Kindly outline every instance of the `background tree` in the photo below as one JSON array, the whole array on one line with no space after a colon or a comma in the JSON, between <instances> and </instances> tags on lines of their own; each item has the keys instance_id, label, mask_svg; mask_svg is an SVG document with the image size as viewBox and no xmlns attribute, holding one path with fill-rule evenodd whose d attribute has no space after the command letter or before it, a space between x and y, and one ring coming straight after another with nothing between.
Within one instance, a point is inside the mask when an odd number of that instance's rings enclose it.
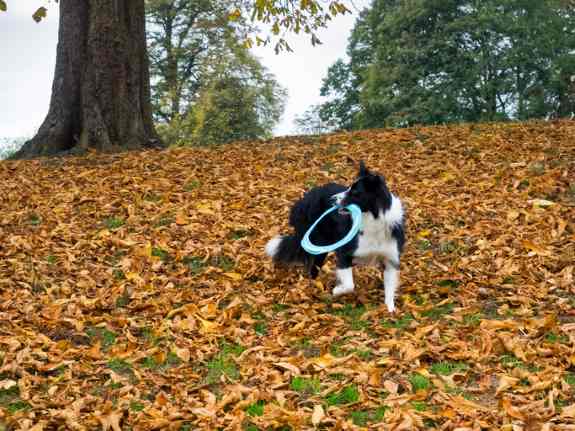
<instances>
[{"instance_id":1,"label":"background tree","mask_svg":"<svg viewBox=\"0 0 575 431\"><path fill-rule=\"evenodd\" d=\"M246 140L271 137L273 128L279 120L285 105L286 92L258 61L255 57L242 47L229 44L216 51L203 62L200 73L203 78L202 83L187 113L168 124L161 125L160 131L168 143L183 145L215 145L237 140Z\"/></svg>"},{"instance_id":2,"label":"background tree","mask_svg":"<svg viewBox=\"0 0 575 431\"><path fill-rule=\"evenodd\" d=\"M26 143L14 157L20 158L54 154L78 148L108 150L145 147L159 144L152 120L148 58L146 48L144 0L119 1L115 0L60 0L59 38L50 109L36 136ZM306 32L311 35L313 44L317 42L315 31L326 24L333 16L347 11L344 5L334 0L325 7L316 0L308 0L304 2L281 4L276 0L254 3L253 17L271 24L274 34L279 35L281 31ZM39 21L47 12L42 6L33 16ZM0 0L0 13L8 9L10 1ZM238 9L233 12L234 16L242 16L242 11Z\"/></svg>"},{"instance_id":3,"label":"background tree","mask_svg":"<svg viewBox=\"0 0 575 431\"><path fill-rule=\"evenodd\" d=\"M238 8L244 7L242 3L218 0L146 0L147 30L152 81L152 101L155 118L162 122L170 123L187 114L200 89L205 78L202 74L206 70L205 63L210 61L216 51L220 51L226 44L235 43L239 40L244 40L253 29L242 16L229 20L230 14Z\"/></svg>"},{"instance_id":4,"label":"background tree","mask_svg":"<svg viewBox=\"0 0 575 431\"><path fill-rule=\"evenodd\" d=\"M402 126L418 123L429 124L462 121L486 121L510 119L541 118L573 114L572 91L569 87L570 79L575 74L573 69L575 16L573 5L562 0L545 0L534 2L523 0L412 0L375 0L371 8L363 12L354 29L348 48L349 62L339 62L331 66L321 92L333 99L322 106L322 111L339 119L339 126L343 128Z\"/></svg>"},{"instance_id":5,"label":"background tree","mask_svg":"<svg viewBox=\"0 0 575 431\"><path fill-rule=\"evenodd\" d=\"M301 116L297 116L294 121L295 126L298 133L303 134L318 135L331 132L335 129L336 123L333 119L324 120L325 114L322 117L322 106L318 104L312 106L305 111Z\"/></svg>"}]
</instances>

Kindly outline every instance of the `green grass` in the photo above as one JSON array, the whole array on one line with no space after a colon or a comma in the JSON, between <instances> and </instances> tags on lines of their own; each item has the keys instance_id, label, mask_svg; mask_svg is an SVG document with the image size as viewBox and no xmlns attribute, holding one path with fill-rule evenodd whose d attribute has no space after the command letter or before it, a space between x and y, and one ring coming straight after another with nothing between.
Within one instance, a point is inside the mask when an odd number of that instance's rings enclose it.
<instances>
[{"instance_id":1,"label":"green grass","mask_svg":"<svg viewBox=\"0 0 575 431\"><path fill-rule=\"evenodd\" d=\"M264 413L265 401L261 400L259 400L255 403L253 403L248 406L245 411L248 416L262 416Z\"/></svg>"},{"instance_id":2,"label":"green grass","mask_svg":"<svg viewBox=\"0 0 575 431\"><path fill-rule=\"evenodd\" d=\"M368 349L366 350L357 349L353 349L352 348L351 353L355 353L359 358L365 361L369 361L372 357L373 355L372 351Z\"/></svg>"},{"instance_id":3,"label":"green grass","mask_svg":"<svg viewBox=\"0 0 575 431\"><path fill-rule=\"evenodd\" d=\"M120 228L120 227L124 226L125 222L122 218L116 217L109 217L103 220L103 222L107 229L111 230L115 230Z\"/></svg>"},{"instance_id":4,"label":"green grass","mask_svg":"<svg viewBox=\"0 0 575 431\"><path fill-rule=\"evenodd\" d=\"M482 316L479 312L474 314L470 314L466 315L463 317L463 321L464 325L469 326L479 326L481 322Z\"/></svg>"},{"instance_id":5,"label":"green grass","mask_svg":"<svg viewBox=\"0 0 575 431\"><path fill-rule=\"evenodd\" d=\"M272 306L272 310L277 313L284 311L290 308L288 305L279 303L274 303Z\"/></svg>"},{"instance_id":6,"label":"green grass","mask_svg":"<svg viewBox=\"0 0 575 431\"><path fill-rule=\"evenodd\" d=\"M567 336L563 335L558 335L552 332L549 332L545 337L545 341L549 342L550 343L555 343L559 342L560 343L565 344L569 342L569 338Z\"/></svg>"},{"instance_id":7,"label":"green grass","mask_svg":"<svg viewBox=\"0 0 575 431\"><path fill-rule=\"evenodd\" d=\"M219 255L221 256L215 256L212 260L212 265L220 268L225 272L229 272L233 270L235 266L235 261L231 258L227 256L223 255Z\"/></svg>"},{"instance_id":8,"label":"green grass","mask_svg":"<svg viewBox=\"0 0 575 431\"><path fill-rule=\"evenodd\" d=\"M415 411L416 410L418 412L423 412L427 410L428 410L429 407L428 404L422 401L413 401L411 404Z\"/></svg>"},{"instance_id":9,"label":"green grass","mask_svg":"<svg viewBox=\"0 0 575 431\"><path fill-rule=\"evenodd\" d=\"M248 236L251 235L251 231L247 230L240 229L236 230L233 230L228 236L229 239L234 240L239 240Z\"/></svg>"},{"instance_id":10,"label":"green grass","mask_svg":"<svg viewBox=\"0 0 575 431\"><path fill-rule=\"evenodd\" d=\"M430 367L430 371L435 374L440 375L447 376L457 372L462 372L468 370L468 365L464 363L460 362L453 362L443 361L435 363Z\"/></svg>"},{"instance_id":11,"label":"green grass","mask_svg":"<svg viewBox=\"0 0 575 431\"><path fill-rule=\"evenodd\" d=\"M28 217L28 222L32 225L36 226L40 224L41 224L41 217L34 213L31 213Z\"/></svg>"},{"instance_id":12,"label":"green grass","mask_svg":"<svg viewBox=\"0 0 575 431\"><path fill-rule=\"evenodd\" d=\"M397 319L385 319L380 322L381 326L385 328L403 329L409 326L414 319L414 318L411 314L407 313L408 314L403 315Z\"/></svg>"},{"instance_id":13,"label":"green grass","mask_svg":"<svg viewBox=\"0 0 575 431\"><path fill-rule=\"evenodd\" d=\"M144 404L141 403L137 401L131 401L130 404L130 410L134 412L138 412L143 411L145 407Z\"/></svg>"},{"instance_id":14,"label":"green grass","mask_svg":"<svg viewBox=\"0 0 575 431\"><path fill-rule=\"evenodd\" d=\"M0 406L5 408L9 414L14 414L20 411L27 410L31 408L29 403L20 399L20 392L18 386L14 386L8 389L0 389Z\"/></svg>"},{"instance_id":15,"label":"green grass","mask_svg":"<svg viewBox=\"0 0 575 431\"><path fill-rule=\"evenodd\" d=\"M575 373L570 372L565 375L564 379L567 384L575 387Z\"/></svg>"},{"instance_id":16,"label":"green grass","mask_svg":"<svg viewBox=\"0 0 575 431\"><path fill-rule=\"evenodd\" d=\"M165 215L167 216L163 216L156 221L154 225L156 227L161 227L168 226L174 223L175 223L175 218L171 215Z\"/></svg>"},{"instance_id":17,"label":"green grass","mask_svg":"<svg viewBox=\"0 0 575 431\"><path fill-rule=\"evenodd\" d=\"M505 354L501 356L500 355L499 361L502 366L506 368L519 368L526 369L527 365L522 361L514 355L509 354Z\"/></svg>"},{"instance_id":18,"label":"green grass","mask_svg":"<svg viewBox=\"0 0 575 431\"><path fill-rule=\"evenodd\" d=\"M98 340L101 344L102 349L106 350L115 344L117 336L115 332L109 330L103 327L91 327L86 330L86 333L91 340L92 344L93 343Z\"/></svg>"},{"instance_id":19,"label":"green grass","mask_svg":"<svg viewBox=\"0 0 575 431\"><path fill-rule=\"evenodd\" d=\"M268 330L267 325L265 322L256 322L254 325L254 331L255 331L257 335L262 336L266 335Z\"/></svg>"},{"instance_id":20,"label":"green grass","mask_svg":"<svg viewBox=\"0 0 575 431\"><path fill-rule=\"evenodd\" d=\"M182 263L186 266L188 270L194 274L198 274L202 272L205 268L206 265L202 258L197 256L187 256L182 259Z\"/></svg>"},{"instance_id":21,"label":"green grass","mask_svg":"<svg viewBox=\"0 0 575 431\"><path fill-rule=\"evenodd\" d=\"M350 330L359 331L367 329L372 324L367 320L361 319L362 315L366 312L365 306L361 305L355 307L351 304L347 303L343 308L337 309L332 309L332 314L339 316L344 318L350 326Z\"/></svg>"},{"instance_id":22,"label":"green grass","mask_svg":"<svg viewBox=\"0 0 575 431\"><path fill-rule=\"evenodd\" d=\"M366 410L358 411L357 410L350 413L350 417L354 425L362 427L366 426L370 423L376 423L380 422L384 419L386 411L387 411L389 407L383 406L371 411Z\"/></svg>"},{"instance_id":23,"label":"green grass","mask_svg":"<svg viewBox=\"0 0 575 431\"><path fill-rule=\"evenodd\" d=\"M359 401L360 395L358 390L355 385L350 385L343 388L339 391L328 395L326 399L328 406L343 405L354 403Z\"/></svg>"},{"instance_id":24,"label":"green grass","mask_svg":"<svg viewBox=\"0 0 575 431\"><path fill-rule=\"evenodd\" d=\"M151 255L159 258L164 262L166 262L170 260L170 256L168 252L167 251L157 247L153 247Z\"/></svg>"},{"instance_id":25,"label":"green grass","mask_svg":"<svg viewBox=\"0 0 575 431\"><path fill-rule=\"evenodd\" d=\"M321 385L319 378L306 378L298 376L292 378L290 385L291 389L301 394L310 395L315 395L319 393Z\"/></svg>"},{"instance_id":26,"label":"green grass","mask_svg":"<svg viewBox=\"0 0 575 431\"><path fill-rule=\"evenodd\" d=\"M129 363L121 359L117 358L113 358L108 361L107 366L113 371L119 374L128 374L132 372L132 365Z\"/></svg>"},{"instance_id":27,"label":"green grass","mask_svg":"<svg viewBox=\"0 0 575 431\"><path fill-rule=\"evenodd\" d=\"M447 303L440 306L437 306L426 311L422 312L422 316L429 318L433 320L438 320L445 315L451 313L454 308L454 303Z\"/></svg>"},{"instance_id":28,"label":"green grass","mask_svg":"<svg viewBox=\"0 0 575 431\"><path fill-rule=\"evenodd\" d=\"M189 192L194 190L200 187L201 185L200 181L196 180L193 180L184 185L184 191Z\"/></svg>"},{"instance_id":29,"label":"green grass","mask_svg":"<svg viewBox=\"0 0 575 431\"><path fill-rule=\"evenodd\" d=\"M235 344L223 343L220 348L220 351L206 364L207 374L204 381L208 384L215 384L219 382L222 376L224 376L232 380L237 380L240 376L239 370L233 358L241 354L245 349L243 346Z\"/></svg>"},{"instance_id":30,"label":"green grass","mask_svg":"<svg viewBox=\"0 0 575 431\"><path fill-rule=\"evenodd\" d=\"M47 260L48 264L52 265L56 264L58 260L56 256L54 255L49 255L46 258L46 262Z\"/></svg>"},{"instance_id":31,"label":"green grass","mask_svg":"<svg viewBox=\"0 0 575 431\"><path fill-rule=\"evenodd\" d=\"M422 390L426 390L430 389L432 385L430 380L426 377L422 375L418 374L413 374L409 377L409 381L411 384L413 392L416 392Z\"/></svg>"}]
</instances>

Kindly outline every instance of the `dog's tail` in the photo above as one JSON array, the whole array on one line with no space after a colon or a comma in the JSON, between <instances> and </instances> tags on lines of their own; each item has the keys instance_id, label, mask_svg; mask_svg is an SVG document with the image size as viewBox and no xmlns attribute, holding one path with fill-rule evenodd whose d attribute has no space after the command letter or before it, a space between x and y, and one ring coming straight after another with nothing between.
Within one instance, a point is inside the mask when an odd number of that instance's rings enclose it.
<instances>
[{"instance_id":1,"label":"dog's tail","mask_svg":"<svg viewBox=\"0 0 575 431\"><path fill-rule=\"evenodd\" d=\"M311 256L302 248L300 243L301 239L293 235L288 235L284 236L277 236L271 239L266 245L265 250L266 254L272 258L276 263L291 264L299 263L308 264Z\"/></svg>"}]
</instances>

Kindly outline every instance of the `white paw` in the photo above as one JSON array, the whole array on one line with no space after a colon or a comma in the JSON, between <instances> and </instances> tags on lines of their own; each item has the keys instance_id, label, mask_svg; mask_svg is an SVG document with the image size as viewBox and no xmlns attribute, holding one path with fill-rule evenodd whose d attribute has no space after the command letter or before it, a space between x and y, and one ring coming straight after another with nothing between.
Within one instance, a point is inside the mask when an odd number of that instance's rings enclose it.
<instances>
[{"instance_id":1,"label":"white paw","mask_svg":"<svg viewBox=\"0 0 575 431\"><path fill-rule=\"evenodd\" d=\"M354 290L354 286L337 285L333 290L332 293L334 297L340 296L346 294L352 293Z\"/></svg>"},{"instance_id":2,"label":"white paw","mask_svg":"<svg viewBox=\"0 0 575 431\"><path fill-rule=\"evenodd\" d=\"M393 313L395 310L394 301L386 301L386 305L389 313Z\"/></svg>"}]
</instances>

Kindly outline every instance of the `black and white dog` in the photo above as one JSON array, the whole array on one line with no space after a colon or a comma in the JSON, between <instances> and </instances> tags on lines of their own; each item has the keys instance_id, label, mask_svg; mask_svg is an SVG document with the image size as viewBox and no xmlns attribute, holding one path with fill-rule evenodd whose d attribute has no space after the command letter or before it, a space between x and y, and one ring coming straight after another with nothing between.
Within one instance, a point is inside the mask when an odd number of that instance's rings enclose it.
<instances>
[{"instance_id":1,"label":"black and white dog","mask_svg":"<svg viewBox=\"0 0 575 431\"><path fill-rule=\"evenodd\" d=\"M324 212L336 203L343 207L352 204L358 205L362 211L362 229L354 239L335 251L337 259L337 283L332 295L337 296L353 292L354 286L352 267L355 264L380 264L384 274L385 302L389 313L394 311L394 296L399 283L400 258L405 241L404 226L404 212L400 199L390 192L383 177L368 170L361 161L358 177L349 188L335 183L330 183L310 190L291 208L289 223L295 230L295 234L291 235L278 236L269 241L265 248L267 254L277 263L289 264L304 263L311 278L316 278L328 254L310 255L301 247L300 243L307 230ZM331 213L320 222L310 237L313 244L320 245L330 245L343 238L352 226L350 213L342 209Z\"/></svg>"}]
</instances>

